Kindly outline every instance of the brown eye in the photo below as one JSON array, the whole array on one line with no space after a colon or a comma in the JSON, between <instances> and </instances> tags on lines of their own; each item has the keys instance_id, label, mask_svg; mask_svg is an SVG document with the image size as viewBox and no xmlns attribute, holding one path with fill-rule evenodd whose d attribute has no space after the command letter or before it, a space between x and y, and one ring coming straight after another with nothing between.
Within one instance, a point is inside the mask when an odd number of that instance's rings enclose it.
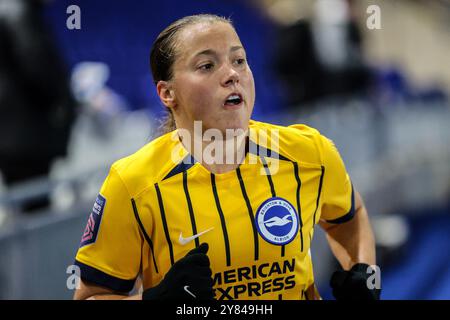
<instances>
[{"instance_id":1,"label":"brown eye","mask_svg":"<svg viewBox=\"0 0 450 320\"><path fill-rule=\"evenodd\" d=\"M213 68L213 64L211 63L206 63L208 64L204 64L199 67L200 70L209 70Z\"/></svg>"},{"instance_id":2,"label":"brown eye","mask_svg":"<svg viewBox=\"0 0 450 320\"><path fill-rule=\"evenodd\" d=\"M246 60L243 58L238 58L240 59L236 59L236 63L239 65L245 64Z\"/></svg>"}]
</instances>

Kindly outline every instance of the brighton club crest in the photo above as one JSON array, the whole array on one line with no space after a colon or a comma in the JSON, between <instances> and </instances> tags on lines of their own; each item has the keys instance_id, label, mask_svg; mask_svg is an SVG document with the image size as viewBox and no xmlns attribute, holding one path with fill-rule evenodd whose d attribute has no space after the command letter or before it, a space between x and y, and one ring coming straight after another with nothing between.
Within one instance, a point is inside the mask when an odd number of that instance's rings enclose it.
<instances>
[{"instance_id":1,"label":"brighton club crest","mask_svg":"<svg viewBox=\"0 0 450 320\"><path fill-rule=\"evenodd\" d=\"M285 199L278 197L274 197L269 199L268 199L261 204L257 210L255 220L259 234L268 242L275 245L283 245L287 244L293 240L298 232L299 222L297 213L293 206Z\"/></svg>"}]
</instances>

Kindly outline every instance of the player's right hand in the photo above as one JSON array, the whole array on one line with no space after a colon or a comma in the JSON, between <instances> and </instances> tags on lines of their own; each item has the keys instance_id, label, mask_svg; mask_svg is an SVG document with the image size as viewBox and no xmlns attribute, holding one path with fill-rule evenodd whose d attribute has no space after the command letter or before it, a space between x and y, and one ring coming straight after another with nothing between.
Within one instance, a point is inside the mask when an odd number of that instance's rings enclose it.
<instances>
[{"instance_id":1,"label":"player's right hand","mask_svg":"<svg viewBox=\"0 0 450 320\"><path fill-rule=\"evenodd\" d=\"M210 268L210 262L207 253L209 247L207 243L202 243L199 247L195 248L187 253L186 256L176 262L169 270L160 283L156 286L145 290L142 295L142 300L193 300L197 299L202 300L210 300L214 299L212 272Z\"/></svg>"}]
</instances>

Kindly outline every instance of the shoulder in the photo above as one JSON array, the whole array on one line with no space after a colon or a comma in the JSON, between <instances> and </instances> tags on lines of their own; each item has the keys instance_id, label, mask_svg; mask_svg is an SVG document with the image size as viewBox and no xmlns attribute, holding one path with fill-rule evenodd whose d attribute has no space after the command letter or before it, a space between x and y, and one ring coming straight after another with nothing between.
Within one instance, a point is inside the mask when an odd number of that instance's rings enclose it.
<instances>
[{"instance_id":1,"label":"shoulder","mask_svg":"<svg viewBox=\"0 0 450 320\"><path fill-rule=\"evenodd\" d=\"M256 131L253 133L259 141L263 140L267 140L270 145L274 148L278 148L280 154L293 161L310 163L316 165L321 165L322 163L323 140L326 139L318 130L304 124L295 124L287 126L278 125L262 122L254 121L252 120L250 124L250 129Z\"/></svg>"},{"instance_id":2,"label":"shoulder","mask_svg":"<svg viewBox=\"0 0 450 320\"><path fill-rule=\"evenodd\" d=\"M174 166L175 162L171 160L173 151L178 143L172 136L173 132L171 132L155 139L144 146L136 152L113 163L111 167L111 171L118 175L127 189L131 197L134 197L142 191L152 185L160 181Z\"/></svg>"}]
</instances>

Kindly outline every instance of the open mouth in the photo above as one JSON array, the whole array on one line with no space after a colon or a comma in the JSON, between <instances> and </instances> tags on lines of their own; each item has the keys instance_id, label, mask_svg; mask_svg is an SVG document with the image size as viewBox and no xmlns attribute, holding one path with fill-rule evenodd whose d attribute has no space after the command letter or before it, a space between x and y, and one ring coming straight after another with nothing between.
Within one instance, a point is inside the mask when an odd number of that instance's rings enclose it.
<instances>
[{"instance_id":1,"label":"open mouth","mask_svg":"<svg viewBox=\"0 0 450 320\"><path fill-rule=\"evenodd\" d=\"M228 96L224 103L225 106L235 106L240 104L243 100L241 95L239 94L235 94L235 93Z\"/></svg>"}]
</instances>

